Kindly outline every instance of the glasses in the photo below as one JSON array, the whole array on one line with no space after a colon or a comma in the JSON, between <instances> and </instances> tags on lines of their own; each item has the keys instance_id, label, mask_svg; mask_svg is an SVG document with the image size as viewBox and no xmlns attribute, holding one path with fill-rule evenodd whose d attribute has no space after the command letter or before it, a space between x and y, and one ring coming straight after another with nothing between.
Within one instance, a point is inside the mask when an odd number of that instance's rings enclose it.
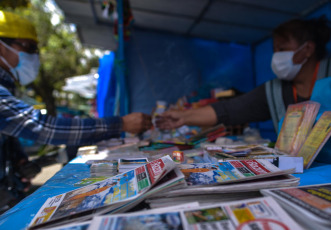
<instances>
[{"instance_id":1,"label":"glasses","mask_svg":"<svg viewBox=\"0 0 331 230\"><path fill-rule=\"evenodd\" d=\"M18 45L22 47L26 52L31 54L36 53L38 54L39 53L39 49L37 45L38 44L35 44L27 42L21 42L14 40L16 41L11 42Z\"/></svg>"}]
</instances>

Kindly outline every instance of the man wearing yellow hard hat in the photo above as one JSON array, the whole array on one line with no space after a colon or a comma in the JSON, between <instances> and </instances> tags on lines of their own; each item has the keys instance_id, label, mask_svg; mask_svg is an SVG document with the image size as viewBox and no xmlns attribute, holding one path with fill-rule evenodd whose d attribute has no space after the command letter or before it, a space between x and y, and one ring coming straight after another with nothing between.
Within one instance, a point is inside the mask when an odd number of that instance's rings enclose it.
<instances>
[{"instance_id":1,"label":"man wearing yellow hard hat","mask_svg":"<svg viewBox=\"0 0 331 230\"><path fill-rule=\"evenodd\" d=\"M14 96L15 88L15 84L25 85L32 82L36 78L39 68L39 52L37 44L38 42L36 31L32 23L10 12L0 11L0 196L9 198L0 200L0 211L14 197L5 189L8 184L8 176L5 169L6 162L10 161L13 169L13 175L26 179L33 177L40 169L27 161L19 147L18 137L29 139L44 144L51 144L56 145L63 144L77 146L94 144L99 141L119 136L121 132L139 133L150 128L152 124L150 116L142 113L132 113L122 117L112 117L101 119L73 119L52 117L47 115L42 115L38 109L37 111Z\"/></svg>"}]
</instances>

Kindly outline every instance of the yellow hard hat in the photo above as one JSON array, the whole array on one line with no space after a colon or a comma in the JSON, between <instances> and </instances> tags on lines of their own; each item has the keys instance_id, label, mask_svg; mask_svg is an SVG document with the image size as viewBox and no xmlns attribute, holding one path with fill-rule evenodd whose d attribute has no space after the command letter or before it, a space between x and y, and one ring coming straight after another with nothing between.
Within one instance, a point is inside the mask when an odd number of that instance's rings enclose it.
<instances>
[{"instance_id":1,"label":"yellow hard hat","mask_svg":"<svg viewBox=\"0 0 331 230\"><path fill-rule=\"evenodd\" d=\"M12 38L25 39L31 39L37 42L38 42L36 30L33 24L29 21L13 13L0 10L0 37Z\"/></svg>"}]
</instances>

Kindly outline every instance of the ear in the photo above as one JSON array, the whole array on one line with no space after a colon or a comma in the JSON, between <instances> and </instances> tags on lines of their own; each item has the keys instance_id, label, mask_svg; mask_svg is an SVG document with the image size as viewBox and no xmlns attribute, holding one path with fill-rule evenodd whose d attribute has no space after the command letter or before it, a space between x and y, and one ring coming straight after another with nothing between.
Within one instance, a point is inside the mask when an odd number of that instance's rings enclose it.
<instances>
[{"instance_id":1,"label":"ear","mask_svg":"<svg viewBox=\"0 0 331 230\"><path fill-rule=\"evenodd\" d=\"M305 51L306 49L306 58L309 58L315 53L316 45L313 41L307 41L306 44L307 42L306 46Z\"/></svg>"}]
</instances>

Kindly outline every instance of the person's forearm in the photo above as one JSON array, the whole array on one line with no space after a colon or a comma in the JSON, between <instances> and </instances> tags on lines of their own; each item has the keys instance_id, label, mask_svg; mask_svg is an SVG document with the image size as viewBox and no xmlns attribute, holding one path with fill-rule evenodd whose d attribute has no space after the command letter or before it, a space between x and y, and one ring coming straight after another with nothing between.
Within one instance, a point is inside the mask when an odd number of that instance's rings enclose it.
<instances>
[{"instance_id":1,"label":"person's forearm","mask_svg":"<svg viewBox=\"0 0 331 230\"><path fill-rule=\"evenodd\" d=\"M209 126L216 125L217 123L217 118L216 114L214 110L211 106L206 106L201 108L195 109L191 109L184 112L184 117L183 115L184 123L185 125L194 126Z\"/></svg>"}]
</instances>

